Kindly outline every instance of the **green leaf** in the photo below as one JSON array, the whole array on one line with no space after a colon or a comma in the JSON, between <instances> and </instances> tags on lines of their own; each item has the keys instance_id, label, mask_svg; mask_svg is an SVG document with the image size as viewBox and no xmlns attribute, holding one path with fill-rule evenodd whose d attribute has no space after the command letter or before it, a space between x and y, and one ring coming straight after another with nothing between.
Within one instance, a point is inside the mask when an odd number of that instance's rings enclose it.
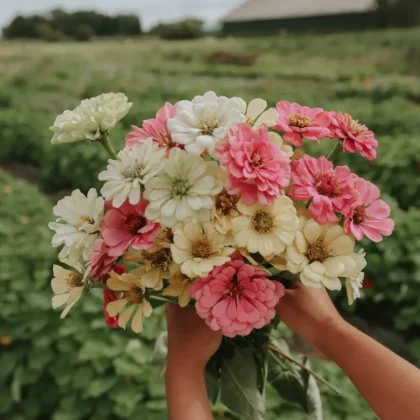
<instances>
[{"instance_id":1,"label":"green leaf","mask_svg":"<svg viewBox=\"0 0 420 420\"><path fill-rule=\"evenodd\" d=\"M11 393L13 401L18 402L20 402L22 397L21 387L22 383L22 377L23 369L22 365L19 365L15 371L13 376L13 380L11 384Z\"/></svg>"},{"instance_id":2,"label":"green leaf","mask_svg":"<svg viewBox=\"0 0 420 420\"><path fill-rule=\"evenodd\" d=\"M310 374L306 371L302 370L302 375L304 379L306 386L307 406L308 416L308 420L323 420L322 404L321 397L317 382L314 376ZM310 368L310 363L308 358L305 364L306 368Z\"/></svg>"},{"instance_id":3,"label":"green leaf","mask_svg":"<svg viewBox=\"0 0 420 420\"><path fill-rule=\"evenodd\" d=\"M110 377L103 377L93 380L88 387L85 394L86 397L91 397L96 398L108 392L115 386L119 379L117 376L114 375Z\"/></svg>"},{"instance_id":4,"label":"green leaf","mask_svg":"<svg viewBox=\"0 0 420 420\"><path fill-rule=\"evenodd\" d=\"M206 366L205 375L205 379L207 391L210 402L214 405L216 404L220 391L220 361L217 356L213 356L209 361Z\"/></svg>"},{"instance_id":5,"label":"green leaf","mask_svg":"<svg viewBox=\"0 0 420 420\"><path fill-rule=\"evenodd\" d=\"M223 360L221 371L221 400L227 407L244 420L263 420L265 412L264 396L258 391L257 380L257 368L253 353L250 348L236 348L233 358Z\"/></svg>"}]
</instances>

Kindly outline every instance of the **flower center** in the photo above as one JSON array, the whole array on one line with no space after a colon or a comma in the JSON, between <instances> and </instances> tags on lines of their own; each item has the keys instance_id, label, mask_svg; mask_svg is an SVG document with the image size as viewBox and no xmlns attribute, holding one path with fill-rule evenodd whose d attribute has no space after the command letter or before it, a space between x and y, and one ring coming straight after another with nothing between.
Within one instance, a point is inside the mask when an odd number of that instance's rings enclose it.
<instances>
[{"instance_id":1,"label":"flower center","mask_svg":"<svg viewBox=\"0 0 420 420\"><path fill-rule=\"evenodd\" d=\"M308 258L311 263L317 261L322 262L328 257L328 253L325 246L324 245L323 241L319 240L315 242L310 244L308 244L306 252Z\"/></svg>"},{"instance_id":2,"label":"flower center","mask_svg":"<svg viewBox=\"0 0 420 420\"><path fill-rule=\"evenodd\" d=\"M220 213L224 215L226 215L230 214L231 210L237 209L236 208L237 203L239 200L240 196L238 195L230 195L225 191L227 190L223 190L221 193L216 196L216 210Z\"/></svg>"},{"instance_id":3,"label":"flower center","mask_svg":"<svg viewBox=\"0 0 420 420\"><path fill-rule=\"evenodd\" d=\"M128 216L127 214L124 224L125 228L133 235L137 235L139 230L143 228L147 224L147 220L144 216L136 214L129 214Z\"/></svg>"},{"instance_id":4,"label":"flower center","mask_svg":"<svg viewBox=\"0 0 420 420\"><path fill-rule=\"evenodd\" d=\"M131 179L136 178L141 179L142 177L142 171L144 170L144 166L136 160L135 160L134 164L131 166L123 170L121 173L126 179Z\"/></svg>"},{"instance_id":5,"label":"flower center","mask_svg":"<svg viewBox=\"0 0 420 420\"><path fill-rule=\"evenodd\" d=\"M274 226L274 222L273 215L270 213L266 211L262 210L258 210L255 214L252 219L252 221L254 228L257 232L263 233L267 233L271 232Z\"/></svg>"},{"instance_id":6,"label":"flower center","mask_svg":"<svg viewBox=\"0 0 420 420\"><path fill-rule=\"evenodd\" d=\"M227 290L225 293L225 298L236 298L243 295L243 288L239 283L235 275L232 281L228 286Z\"/></svg>"},{"instance_id":7,"label":"flower center","mask_svg":"<svg viewBox=\"0 0 420 420\"><path fill-rule=\"evenodd\" d=\"M143 293L141 289L136 287L134 287L129 290L130 291L125 292L124 296L128 303L133 304L138 304L142 302L143 298Z\"/></svg>"},{"instance_id":8,"label":"flower center","mask_svg":"<svg viewBox=\"0 0 420 420\"><path fill-rule=\"evenodd\" d=\"M260 154L259 153L255 153L252 155L251 162L252 166L256 167L261 165L263 162L263 160Z\"/></svg>"},{"instance_id":9,"label":"flower center","mask_svg":"<svg viewBox=\"0 0 420 420\"><path fill-rule=\"evenodd\" d=\"M341 192L337 183L337 180L334 174L330 174L321 174L315 178L315 187L320 195L323 195L332 198L337 197Z\"/></svg>"},{"instance_id":10,"label":"flower center","mask_svg":"<svg viewBox=\"0 0 420 420\"><path fill-rule=\"evenodd\" d=\"M169 242L173 243L174 234L172 230L173 229L167 228L165 228L164 231L165 237L166 235L167 240L169 240Z\"/></svg>"},{"instance_id":11,"label":"flower center","mask_svg":"<svg viewBox=\"0 0 420 420\"><path fill-rule=\"evenodd\" d=\"M81 273L75 272L74 271L70 273L67 279L67 284L69 288L73 288L82 286L83 275Z\"/></svg>"},{"instance_id":12,"label":"flower center","mask_svg":"<svg viewBox=\"0 0 420 420\"><path fill-rule=\"evenodd\" d=\"M202 239L194 242L193 241L191 253L194 258L209 258L211 254L211 250L210 245L207 239Z\"/></svg>"},{"instance_id":13,"label":"flower center","mask_svg":"<svg viewBox=\"0 0 420 420\"><path fill-rule=\"evenodd\" d=\"M201 134L204 135L212 135L214 130L218 127L218 122L216 117L212 117L214 118L209 121L200 121L199 125L201 130Z\"/></svg>"},{"instance_id":14,"label":"flower center","mask_svg":"<svg viewBox=\"0 0 420 420\"><path fill-rule=\"evenodd\" d=\"M185 197L188 193L191 188L191 186L187 180L183 179L175 179L172 183L172 193L173 197Z\"/></svg>"},{"instance_id":15,"label":"flower center","mask_svg":"<svg viewBox=\"0 0 420 420\"><path fill-rule=\"evenodd\" d=\"M351 130L353 134L358 135L365 131L367 129L365 125L361 124L358 120L352 120L351 124L350 125L350 130Z\"/></svg>"},{"instance_id":16,"label":"flower center","mask_svg":"<svg viewBox=\"0 0 420 420\"><path fill-rule=\"evenodd\" d=\"M152 253L146 255L146 259L151 262L152 267L162 266L163 267L167 267L168 263L172 261L171 252L168 248L162 248Z\"/></svg>"},{"instance_id":17,"label":"flower center","mask_svg":"<svg viewBox=\"0 0 420 420\"><path fill-rule=\"evenodd\" d=\"M364 222L367 216L365 207L361 206L359 206L355 208L353 215L353 222L357 225L358 225Z\"/></svg>"},{"instance_id":18,"label":"flower center","mask_svg":"<svg viewBox=\"0 0 420 420\"><path fill-rule=\"evenodd\" d=\"M301 128L305 128L309 126L312 122L312 118L298 113L294 114L291 114L288 118L289 125L293 127Z\"/></svg>"},{"instance_id":19,"label":"flower center","mask_svg":"<svg viewBox=\"0 0 420 420\"><path fill-rule=\"evenodd\" d=\"M78 223L74 225L77 230L83 230L82 227L85 223L91 224L92 225L94 224L94 220L88 216L83 216L79 218L79 223Z\"/></svg>"}]
</instances>

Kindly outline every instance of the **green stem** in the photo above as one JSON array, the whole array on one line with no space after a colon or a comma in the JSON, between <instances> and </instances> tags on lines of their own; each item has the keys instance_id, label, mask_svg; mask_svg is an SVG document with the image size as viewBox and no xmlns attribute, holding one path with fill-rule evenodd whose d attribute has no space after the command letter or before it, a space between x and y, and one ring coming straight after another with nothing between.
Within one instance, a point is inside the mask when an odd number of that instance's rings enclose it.
<instances>
[{"instance_id":1,"label":"green stem","mask_svg":"<svg viewBox=\"0 0 420 420\"><path fill-rule=\"evenodd\" d=\"M104 134L99 140L97 140L103 147L105 149L112 159L117 159L117 155L110 141L108 134Z\"/></svg>"},{"instance_id":2,"label":"green stem","mask_svg":"<svg viewBox=\"0 0 420 420\"><path fill-rule=\"evenodd\" d=\"M341 396L342 396L341 392L333 385L329 382L295 359L289 355L280 350L279 348L272 344L269 344L269 349L271 352L279 355L300 367L302 369L313 376L318 380L323 383L336 393Z\"/></svg>"},{"instance_id":3,"label":"green stem","mask_svg":"<svg viewBox=\"0 0 420 420\"><path fill-rule=\"evenodd\" d=\"M341 147L340 141L337 141L334 147L328 155L327 158L327 160L331 160L333 158L337 151L339 151L340 145Z\"/></svg>"}]
</instances>

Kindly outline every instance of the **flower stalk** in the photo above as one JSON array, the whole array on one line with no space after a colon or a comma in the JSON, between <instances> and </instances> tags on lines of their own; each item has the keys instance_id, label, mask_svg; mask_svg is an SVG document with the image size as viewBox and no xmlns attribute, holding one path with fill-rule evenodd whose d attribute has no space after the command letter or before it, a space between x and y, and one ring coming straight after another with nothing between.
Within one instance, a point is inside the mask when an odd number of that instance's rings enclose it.
<instances>
[{"instance_id":1,"label":"flower stalk","mask_svg":"<svg viewBox=\"0 0 420 420\"><path fill-rule=\"evenodd\" d=\"M110 141L108 133L106 133L98 140L97 140L103 147L113 160L117 159L117 155Z\"/></svg>"}]
</instances>

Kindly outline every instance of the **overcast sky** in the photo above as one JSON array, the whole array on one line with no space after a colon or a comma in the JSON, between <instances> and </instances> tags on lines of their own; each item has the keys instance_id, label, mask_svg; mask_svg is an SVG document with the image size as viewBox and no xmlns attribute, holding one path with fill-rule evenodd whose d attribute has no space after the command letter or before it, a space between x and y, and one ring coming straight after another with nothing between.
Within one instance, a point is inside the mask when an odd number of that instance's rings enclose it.
<instances>
[{"instance_id":1,"label":"overcast sky","mask_svg":"<svg viewBox=\"0 0 420 420\"><path fill-rule=\"evenodd\" d=\"M58 7L69 10L76 9L93 9L104 12L111 13L119 12L134 13L139 15L145 28L147 28L158 21L175 19L187 16L197 16L202 18L210 24L214 24L232 8L245 0L0 0L0 27L4 26L17 14L22 14L41 13Z\"/></svg>"}]
</instances>

